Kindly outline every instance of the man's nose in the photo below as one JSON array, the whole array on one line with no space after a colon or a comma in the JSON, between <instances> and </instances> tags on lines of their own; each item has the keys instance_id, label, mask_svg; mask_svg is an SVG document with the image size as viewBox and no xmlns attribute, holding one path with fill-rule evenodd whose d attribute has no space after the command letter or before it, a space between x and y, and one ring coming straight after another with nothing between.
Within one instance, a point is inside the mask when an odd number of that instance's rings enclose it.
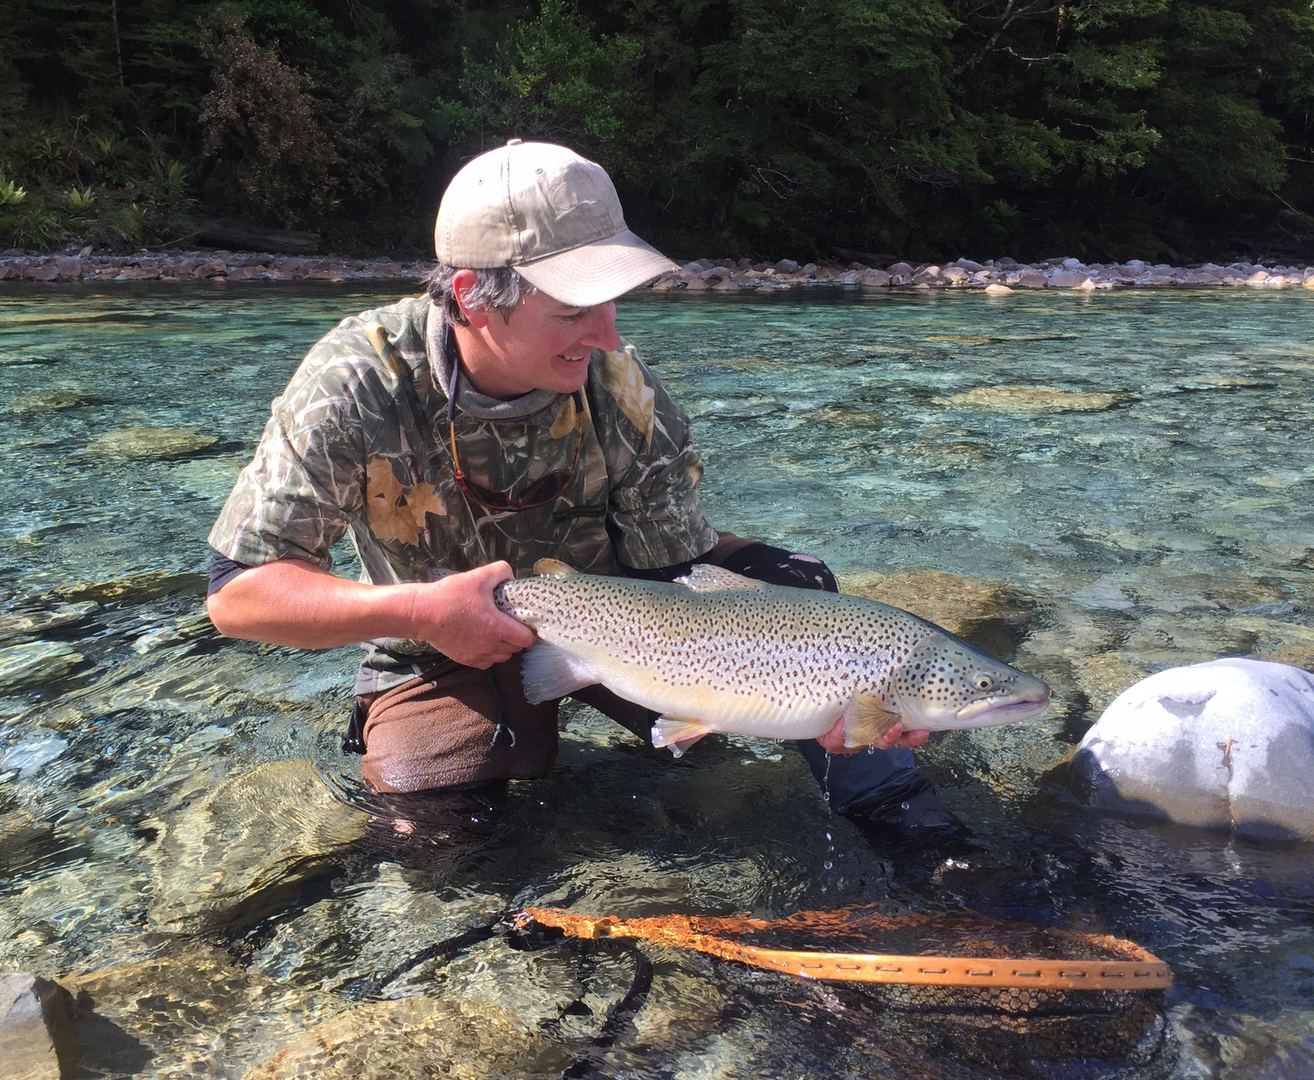
<instances>
[{"instance_id":1,"label":"man's nose","mask_svg":"<svg viewBox=\"0 0 1314 1080\"><path fill-rule=\"evenodd\" d=\"M591 309L585 321L584 332L579 339L581 344L591 348L596 348L612 352L620 346L620 337L616 329L615 322L616 307L613 300L604 304L600 304Z\"/></svg>"}]
</instances>

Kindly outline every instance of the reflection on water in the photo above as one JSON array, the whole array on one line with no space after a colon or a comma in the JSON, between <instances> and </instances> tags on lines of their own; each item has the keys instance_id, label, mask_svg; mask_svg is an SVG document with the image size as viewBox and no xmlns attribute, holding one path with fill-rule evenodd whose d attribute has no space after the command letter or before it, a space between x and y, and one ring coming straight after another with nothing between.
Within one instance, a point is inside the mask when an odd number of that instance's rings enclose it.
<instances>
[{"instance_id":1,"label":"reflection on water","mask_svg":"<svg viewBox=\"0 0 1314 1080\"><path fill-rule=\"evenodd\" d=\"M205 534L298 357L333 321L386 299L345 290L10 288L0 294L0 440L7 469L0 545L0 968L75 977L119 1033L102 1041L102 1070L151 1077L203 1062L211 1075L239 1076L316 1022L346 1023L364 999L479 1002L478 1023L500 1031L510 1016L544 1042L500 1043L549 1073L554 1045L578 1056L650 962L651 988L619 1037L588 1060L596 1075L985 1077L984 1065L946 1060L897 1037L903 1020L841 995L672 951L571 947L510 934L496 918L526 903L629 915L750 911L759 916L880 902L934 913L964 907L1041 922L1105 927L1158 953L1178 976L1167 1007L1183 1056L1125 1065L1124 1075L1305 1077L1314 1074L1314 880L1304 848L1262 848L1190 831L1096 819L1074 807L1050 772L1114 694L1151 670L1233 654L1314 663L1314 355L1307 294L1249 292L984 295L645 296L621 304L619 321L692 415L707 467L704 494L717 526L824 557L850 587L892 577L948 603L975 590L1006 597L995 644L1055 686L1055 708L1031 725L937 736L921 758L977 837L970 853L891 867L829 811L791 749L746 739L702 744L677 766L581 708L567 716L561 765L549 780L516 786L468 850L454 851L444 830L368 804L337 745L356 656L350 649L314 654L218 640L200 613ZM215 907L240 874L257 901ZM387 1046L363 1041L360 1061L386 1061ZM1090 1064L1052 1075L1113 1075L1118 1069ZM267 820L253 824L237 812L256 804ZM461 947L423 956L446 938Z\"/></svg>"}]
</instances>

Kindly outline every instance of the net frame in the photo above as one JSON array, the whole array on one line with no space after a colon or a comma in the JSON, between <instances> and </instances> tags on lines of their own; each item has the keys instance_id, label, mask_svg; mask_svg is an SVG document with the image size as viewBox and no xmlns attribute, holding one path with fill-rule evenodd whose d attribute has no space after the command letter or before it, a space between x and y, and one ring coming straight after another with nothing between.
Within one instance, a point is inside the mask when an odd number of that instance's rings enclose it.
<instances>
[{"instance_id":1,"label":"net frame","mask_svg":"<svg viewBox=\"0 0 1314 1080\"><path fill-rule=\"evenodd\" d=\"M1169 965L1135 943L1109 935L1005 922L982 916L969 920L912 915L895 917L843 909L830 912L800 912L785 919L772 921L739 917L719 918L674 915L632 919L575 914L561 909L528 907L516 917L519 927L531 921L581 939L612 937L636 938L695 951L806 979L936 986L1028 988L1131 993L1165 990L1173 984ZM735 941L732 937L783 929L851 937L855 930L922 933L930 936L966 930L974 934L970 950L985 955L885 954L772 948ZM1008 949L1042 933L1051 945L1069 945L1073 951L1123 957L1127 959L1036 958L1008 956Z\"/></svg>"}]
</instances>

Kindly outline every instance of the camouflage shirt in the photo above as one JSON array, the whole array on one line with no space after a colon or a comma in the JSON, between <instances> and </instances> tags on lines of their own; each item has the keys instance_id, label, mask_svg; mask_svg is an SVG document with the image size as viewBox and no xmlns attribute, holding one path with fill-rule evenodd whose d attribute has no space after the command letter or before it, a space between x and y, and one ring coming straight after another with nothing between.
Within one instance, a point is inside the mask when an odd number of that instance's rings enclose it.
<instances>
[{"instance_id":1,"label":"camouflage shirt","mask_svg":"<svg viewBox=\"0 0 1314 1080\"><path fill-rule=\"evenodd\" d=\"M427 297L417 297L346 319L312 348L273 408L253 461L244 469L208 538L221 555L247 566L293 557L330 569L332 546L349 530L367 583L419 582L504 559L522 576L541 558L552 557L592 574L619 574L621 564L648 570L690 560L710 550L718 540L696 492L703 465L693 449L689 419L627 342L614 352L594 352L578 417L575 396L536 391L515 402L494 403L461 384L453 424L461 468L466 480L496 491L522 490L525 483L556 469L569 470L582 421L579 465L562 495L550 505L518 512L486 510L465 495L455 479L446 412L453 365L445 317ZM442 658L423 643L384 638L367 644L358 693L386 689L434 667Z\"/></svg>"}]
</instances>

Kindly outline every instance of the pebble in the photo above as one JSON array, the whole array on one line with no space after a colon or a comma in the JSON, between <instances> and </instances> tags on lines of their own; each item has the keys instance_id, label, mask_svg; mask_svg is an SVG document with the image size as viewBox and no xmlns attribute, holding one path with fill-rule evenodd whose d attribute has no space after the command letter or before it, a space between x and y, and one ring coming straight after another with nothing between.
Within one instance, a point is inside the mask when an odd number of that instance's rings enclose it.
<instances>
[{"instance_id":1,"label":"pebble","mask_svg":"<svg viewBox=\"0 0 1314 1080\"><path fill-rule=\"evenodd\" d=\"M1054 289L1083 292L1135 287L1244 287L1262 289L1301 288L1314 291L1314 266L1287 266L1240 262L1179 267L1133 260L1121 263L1087 263L1072 257L1022 264L1005 257L978 262L965 258L942 264L897 262L881 268L856 262L799 264L791 259L753 264L748 259L694 259L650 285L661 292L676 289L730 291L809 285L866 289L899 288L964 289L1005 296L1008 291ZM421 282L433 265L426 259L399 261L389 257L357 259L211 251L164 253L143 250L131 255L95 254L87 247L52 255L30 254L14 248L0 253L0 280L59 282L86 281L235 282L320 281L335 283L371 280Z\"/></svg>"}]
</instances>

